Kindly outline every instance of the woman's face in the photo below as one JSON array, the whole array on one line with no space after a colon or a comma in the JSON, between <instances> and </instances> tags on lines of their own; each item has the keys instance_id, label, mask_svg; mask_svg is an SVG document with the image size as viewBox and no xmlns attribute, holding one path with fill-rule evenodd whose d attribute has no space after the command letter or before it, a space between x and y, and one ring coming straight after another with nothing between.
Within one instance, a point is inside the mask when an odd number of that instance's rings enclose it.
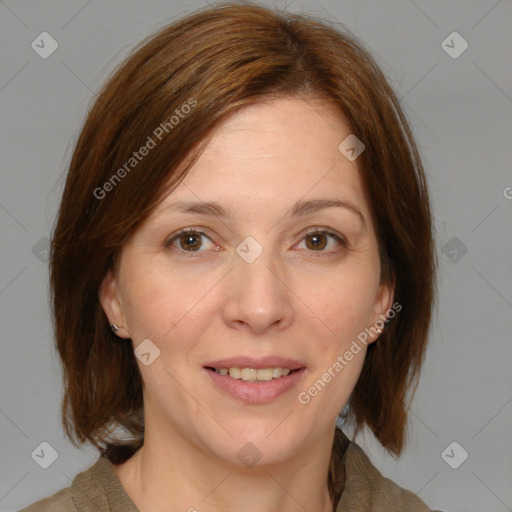
<instances>
[{"instance_id":1,"label":"woman's face","mask_svg":"<svg viewBox=\"0 0 512 512\"><path fill-rule=\"evenodd\" d=\"M249 457L261 464L283 462L331 437L336 416L348 399L358 379L367 349L356 337L374 324L392 303L392 289L380 285L380 268L376 235L358 173L357 160L349 161L337 147L351 133L349 127L325 103L294 97L244 108L224 122L182 183L166 197L123 248L115 274L107 275L99 297L110 320L121 327L117 335L131 338L144 384L146 438L174 454L189 447L234 465L248 464Z\"/></svg>"}]
</instances>

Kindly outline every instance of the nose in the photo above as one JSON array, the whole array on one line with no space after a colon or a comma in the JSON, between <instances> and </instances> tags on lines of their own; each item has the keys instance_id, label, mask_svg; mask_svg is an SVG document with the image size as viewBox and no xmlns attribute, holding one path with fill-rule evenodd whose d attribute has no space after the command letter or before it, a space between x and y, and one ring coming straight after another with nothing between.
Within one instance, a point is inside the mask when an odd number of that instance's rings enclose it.
<instances>
[{"instance_id":1,"label":"nose","mask_svg":"<svg viewBox=\"0 0 512 512\"><path fill-rule=\"evenodd\" d=\"M282 266L275 261L269 251L264 251L256 260L250 263L246 261L237 254L234 255L233 270L228 274L229 280L226 284L227 298L224 304L223 313L224 322L232 328L249 331L255 334L262 334L271 329L284 329L292 323L294 312L290 300L293 295L290 289L287 285Z\"/></svg>"}]
</instances>

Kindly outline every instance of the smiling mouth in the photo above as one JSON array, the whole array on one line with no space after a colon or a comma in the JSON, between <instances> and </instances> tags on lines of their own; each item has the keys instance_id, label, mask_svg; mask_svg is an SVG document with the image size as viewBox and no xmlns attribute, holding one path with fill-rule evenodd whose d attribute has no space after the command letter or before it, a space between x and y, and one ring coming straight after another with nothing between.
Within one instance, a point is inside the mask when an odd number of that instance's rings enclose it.
<instances>
[{"instance_id":1,"label":"smiling mouth","mask_svg":"<svg viewBox=\"0 0 512 512\"><path fill-rule=\"evenodd\" d=\"M237 367L223 368L206 367L206 369L214 372L220 375L237 380L253 382L266 382L279 379L300 370L301 369L292 370L288 368L277 367L261 368L241 368Z\"/></svg>"}]
</instances>

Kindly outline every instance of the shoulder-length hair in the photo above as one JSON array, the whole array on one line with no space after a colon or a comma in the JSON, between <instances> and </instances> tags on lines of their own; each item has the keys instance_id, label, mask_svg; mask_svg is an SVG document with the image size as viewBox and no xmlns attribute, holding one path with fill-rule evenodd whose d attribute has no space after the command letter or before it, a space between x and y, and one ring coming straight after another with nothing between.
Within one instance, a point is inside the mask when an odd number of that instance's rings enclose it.
<instances>
[{"instance_id":1,"label":"shoulder-length hair","mask_svg":"<svg viewBox=\"0 0 512 512\"><path fill-rule=\"evenodd\" d=\"M415 142L398 99L371 56L356 39L327 22L312 17L273 10L252 4L228 3L196 12L168 25L140 44L109 78L90 109L73 152L51 244L50 269L54 329L57 349L62 360L65 389L61 411L65 431L76 446L88 441L117 464L127 459L143 444L144 429L142 380L131 345L113 334L98 298L99 285L109 269L113 268L123 245L168 192L180 183L222 120L242 107L274 97L299 95L323 99L336 108L366 147L357 162L378 238L382 282L395 283L395 299L403 309L385 328L378 343L369 344L362 371L348 404L345 418L353 421L357 432L367 426L390 454L399 455L404 444L408 407L416 388L427 344L435 295L436 260L431 209L425 175ZM118 426L126 430L132 438L113 440L111 434Z\"/></svg>"}]
</instances>

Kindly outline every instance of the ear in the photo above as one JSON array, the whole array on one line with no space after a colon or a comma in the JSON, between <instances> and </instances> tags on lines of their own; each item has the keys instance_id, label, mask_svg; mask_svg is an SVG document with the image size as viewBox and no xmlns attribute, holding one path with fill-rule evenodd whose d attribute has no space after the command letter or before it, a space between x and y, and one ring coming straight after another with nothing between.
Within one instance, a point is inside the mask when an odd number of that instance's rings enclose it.
<instances>
[{"instance_id":1,"label":"ear","mask_svg":"<svg viewBox=\"0 0 512 512\"><path fill-rule=\"evenodd\" d=\"M103 279L99 289L98 298L107 317L110 324L115 324L120 328L114 333L119 337L126 338L130 338L130 334L127 328L126 320L120 298L117 282L113 272L110 269Z\"/></svg>"},{"instance_id":2,"label":"ear","mask_svg":"<svg viewBox=\"0 0 512 512\"><path fill-rule=\"evenodd\" d=\"M385 325L383 326L388 316L388 312L392 307L395 288L395 282L394 279L392 283L381 283L375 300L371 325L368 329L372 334L367 343L373 343L379 338L382 333L377 332L377 329L385 330Z\"/></svg>"}]
</instances>

